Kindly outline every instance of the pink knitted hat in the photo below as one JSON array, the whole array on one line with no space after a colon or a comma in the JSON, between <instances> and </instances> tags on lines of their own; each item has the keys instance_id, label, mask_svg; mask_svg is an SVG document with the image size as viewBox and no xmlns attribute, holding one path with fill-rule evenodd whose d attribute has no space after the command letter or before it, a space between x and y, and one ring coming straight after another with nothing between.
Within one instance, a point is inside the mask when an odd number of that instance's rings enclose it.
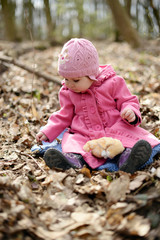
<instances>
[{"instance_id":1,"label":"pink knitted hat","mask_svg":"<svg viewBox=\"0 0 160 240\"><path fill-rule=\"evenodd\" d=\"M92 43L88 40L81 38L73 38L64 45L61 52L58 62L58 70L59 74L65 78L74 78L88 76L93 80L97 80L96 77L99 73L99 65L98 54L96 49Z\"/></svg>"}]
</instances>

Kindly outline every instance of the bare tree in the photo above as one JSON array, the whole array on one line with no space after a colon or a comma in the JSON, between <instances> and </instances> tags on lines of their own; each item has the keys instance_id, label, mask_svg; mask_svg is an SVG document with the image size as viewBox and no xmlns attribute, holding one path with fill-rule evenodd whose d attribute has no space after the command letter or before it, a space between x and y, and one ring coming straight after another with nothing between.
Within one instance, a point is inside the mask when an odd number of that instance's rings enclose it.
<instances>
[{"instance_id":1,"label":"bare tree","mask_svg":"<svg viewBox=\"0 0 160 240\"><path fill-rule=\"evenodd\" d=\"M5 33L7 37L7 39L12 41L17 40L17 33L16 28L15 15L16 3L14 1L10 0L0 0L1 5L2 9L3 18L5 29Z\"/></svg>"},{"instance_id":2,"label":"bare tree","mask_svg":"<svg viewBox=\"0 0 160 240\"><path fill-rule=\"evenodd\" d=\"M154 35L155 31L156 27L155 29L155 24L156 24L159 30L160 33L160 4L158 3L160 2L156 2L159 4L158 6L155 6L152 0L148 0L146 1L139 1L139 3L143 8L145 11L144 17L145 17L147 25L148 32L147 36L152 38Z\"/></svg>"},{"instance_id":3,"label":"bare tree","mask_svg":"<svg viewBox=\"0 0 160 240\"><path fill-rule=\"evenodd\" d=\"M153 0L150 0L150 6L152 7L154 16L157 22L157 23L159 30L159 34L160 32L160 2L157 8L155 6L153 2Z\"/></svg>"},{"instance_id":4,"label":"bare tree","mask_svg":"<svg viewBox=\"0 0 160 240\"><path fill-rule=\"evenodd\" d=\"M34 33L33 29L34 23L33 18L34 12L33 14L34 7L32 1L33 0L23 0L22 18L22 22L23 36L24 39L30 39L30 35L28 30L30 29L30 31L31 31L33 35Z\"/></svg>"},{"instance_id":5,"label":"bare tree","mask_svg":"<svg viewBox=\"0 0 160 240\"><path fill-rule=\"evenodd\" d=\"M131 10L132 0L125 0L125 7L129 17L131 17Z\"/></svg>"},{"instance_id":6,"label":"bare tree","mask_svg":"<svg viewBox=\"0 0 160 240\"><path fill-rule=\"evenodd\" d=\"M54 35L55 25L52 21L52 18L51 13L49 0L44 0L44 10L46 18L47 23L48 35L48 39L50 40L54 40L52 39Z\"/></svg>"},{"instance_id":7,"label":"bare tree","mask_svg":"<svg viewBox=\"0 0 160 240\"><path fill-rule=\"evenodd\" d=\"M141 44L141 39L136 30L132 27L130 19L127 13L118 0L107 0L107 2L112 12L113 17L117 28L125 40L134 47L139 47Z\"/></svg>"},{"instance_id":8,"label":"bare tree","mask_svg":"<svg viewBox=\"0 0 160 240\"><path fill-rule=\"evenodd\" d=\"M83 32L84 20L83 21L84 15L83 4L83 0L82 1L76 0L75 3L75 4L77 11L77 18L79 26L79 37L82 37L83 36Z\"/></svg>"}]
</instances>

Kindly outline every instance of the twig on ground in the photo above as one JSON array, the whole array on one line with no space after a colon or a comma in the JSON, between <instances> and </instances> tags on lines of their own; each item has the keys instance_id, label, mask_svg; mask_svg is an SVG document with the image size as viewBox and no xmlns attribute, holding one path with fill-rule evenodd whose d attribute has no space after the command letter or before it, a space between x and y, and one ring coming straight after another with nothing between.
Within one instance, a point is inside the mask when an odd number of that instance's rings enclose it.
<instances>
[{"instance_id":1,"label":"twig on ground","mask_svg":"<svg viewBox=\"0 0 160 240\"><path fill-rule=\"evenodd\" d=\"M15 65L25 70L26 70L31 73L34 73L36 76L41 77L47 80L47 81L51 81L59 85L61 85L61 80L59 78L53 77L45 73L39 71L31 67L26 65L26 64L12 58L4 55L2 55L1 54L0 59L3 62L7 62L7 63Z\"/></svg>"},{"instance_id":2,"label":"twig on ground","mask_svg":"<svg viewBox=\"0 0 160 240\"><path fill-rule=\"evenodd\" d=\"M41 167L38 162L33 158L35 157L33 157L29 154L21 152L16 152L19 154L21 154L32 159L37 165L40 169L42 171L45 173L46 173L44 169L42 168Z\"/></svg>"}]
</instances>

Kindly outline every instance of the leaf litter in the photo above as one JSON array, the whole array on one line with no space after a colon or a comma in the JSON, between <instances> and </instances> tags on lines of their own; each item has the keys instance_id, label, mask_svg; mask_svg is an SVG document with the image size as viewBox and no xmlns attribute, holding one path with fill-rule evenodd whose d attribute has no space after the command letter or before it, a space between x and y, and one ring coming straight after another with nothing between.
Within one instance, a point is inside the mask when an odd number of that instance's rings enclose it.
<instances>
[{"instance_id":1,"label":"leaf litter","mask_svg":"<svg viewBox=\"0 0 160 240\"><path fill-rule=\"evenodd\" d=\"M86 166L80 170L70 169L66 171L50 170L45 164L42 158L36 158L29 149L35 144L35 135L41 126L45 124L51 113L59 109L58 92L60 87L53 82L37 77L16 66L7 64L0 74L1 95L0 100L0 114L1 118L0 125L0 199L0 239L36 240L43 239L47 240L94 239L104 240L141 239L160 239L160 157L156 156L152 165L142 171L138 171L132 175L121 171L112 173L104 170L91 172ZM159 74L160 64L156 55L131 49L127 43L119 43L94 42L100 54L100 64L111 63L117 72L125 78L128 86L133 94L137 94L141 104L141 111L143 119L141 126L160 138L160 78ZM29 51L19 55L14 50L12 43L1 45L1 51L10 56L14 56L27 65L32 65L35 56L37 68L58 78L57 69L57 59L61 46L47 48L43 52L39 50ZM19 54L23 47L23 43L17 47ZM32 49L28 42L27 48Z\"/></svg>"}]
</instances>

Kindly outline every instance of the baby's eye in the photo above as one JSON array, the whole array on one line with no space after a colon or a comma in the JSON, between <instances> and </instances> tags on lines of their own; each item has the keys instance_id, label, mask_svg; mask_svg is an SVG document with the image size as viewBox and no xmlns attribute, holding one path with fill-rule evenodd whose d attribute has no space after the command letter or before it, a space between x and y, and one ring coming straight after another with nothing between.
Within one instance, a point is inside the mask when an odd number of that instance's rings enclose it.
<instances>
[{"instance_id":1,"label":"baby's eye","mask_svg":"<svg viewBox=\"0 0 160 240\"><path fill-rule=\"evenodd\" d=\"M74 80L75 83L79 82L79 80Z\"/></svg>"}]
</instances>

